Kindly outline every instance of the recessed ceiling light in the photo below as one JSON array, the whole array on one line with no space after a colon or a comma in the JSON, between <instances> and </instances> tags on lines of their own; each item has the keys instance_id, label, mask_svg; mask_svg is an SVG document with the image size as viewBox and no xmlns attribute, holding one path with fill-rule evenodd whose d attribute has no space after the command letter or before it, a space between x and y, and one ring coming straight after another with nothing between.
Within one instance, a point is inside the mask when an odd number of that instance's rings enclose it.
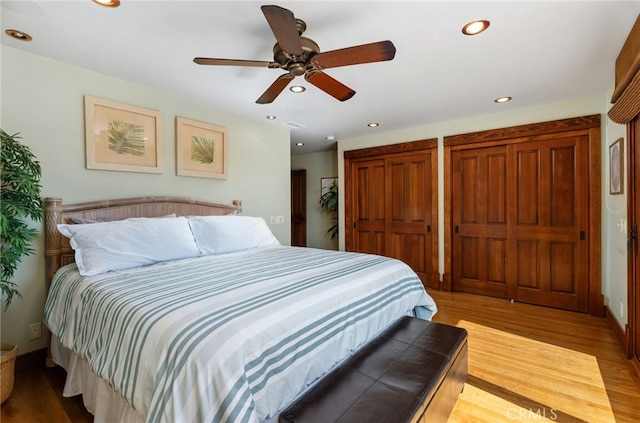
<instances>
[{"instance_id":1,"label":"recessed ceiling light","mask_svg":"<svg viewBox=\"0 0 640 423\"><path fill-rule=\"evenodd\" d=\"M299 147L304 146L304 143L302 142L297 142L295 145Z\"/></svg>"},{"instance_id":2,"label":"recessed ceiling light","mask_svg":"<svg viewBox=\"0 0 640 423\"><path fill-rule=\"evenodd\" d=\"M372 122L367 124L368 127L374 128L379 126L379 123L375 122Z\"/></svg>"},{"instance_id":3,"label":"recessed ceiling light","mask_svg":"<svg viewBox=\"0 0 640 423\"><path fill-rule=\"evenodd\" d=\"M305 91L306 89L305 87L301 86L293 86L289 88L289 90L295 93L300 93Z\"/></svg>"},{"instance_id":4,"label":"recessed ceiling light","mask_svg":"<svg viewBox=\"0 0 640 423\"><path fill-rule=\"evenodd\" d=\"M495 99L494 98L494 102L499 103L505 103L511 100L513 98L509 96L502 96L504 97L499 97Z\"/></svg>"},{"instance_id":5,"label":"recessed ceiling light","mask_svg":"<svg viewBox=\"0 0 640 423\"><path fill-rule=\"evenodd\" d=\"M21 41L25 41L27 42L32 40L32 37L28 34L24 32L16 30L11 29L7 29L6 31L5 29L5 33L11 37L12 37Z\"/></svg>"},{"instance_id":6,"label":"recessed ceiling light","mask_svg":"<svg viewBox=\"0 0 640 423\"><path fill-rule=\"evenodd\" d=\"M468 35L476 35L484 31L489 27L490 23L488 20L475 20L470 22L463 26L462 30L463 34Z\"/></svg>"},{"instance_id":7,"label":"recessed ceiling light","mask_svg":"<svg viewBox=\"0 0 640 423\"><path fill-rule=\"evenodd\" d=\"M92 0L97 4L107 7L118 7L120 4L120 0Z\"/></svg>"},{"instance_id":8,"label":"recessed ceiling light","mask_svg":"<svg viewBox=\"0 0 640 423\"><path fill-rule=\"evenodd\" d=\"M335 141L336 139L336 137L331 135L329 136L327 136L326 139L328 141Z\"/></svg>"},{"instance_id":9,"label":"recessed ceiling light","mask_svg":"<svg viewBox=\"0 0 640 423\"><path fill-rule=\"evenodd\" d=\"M276 116L272 115L268 115L267 114L266 119L271 120L275 120L276 118Z\"/></svg>"}]
</instances>

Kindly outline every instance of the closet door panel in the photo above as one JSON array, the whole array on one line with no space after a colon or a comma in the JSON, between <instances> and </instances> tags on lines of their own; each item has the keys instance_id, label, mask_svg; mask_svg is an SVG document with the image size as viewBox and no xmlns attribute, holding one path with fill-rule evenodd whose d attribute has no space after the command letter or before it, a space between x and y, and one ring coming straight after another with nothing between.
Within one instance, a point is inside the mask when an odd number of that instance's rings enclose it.
<instances>
[{"instance_id":1,"label":"closet door panel","mask_svg":"<svg viewBox=\"0 0 640 423\"><path fill-rule=\"evenodd\" d=\"M385 235L383 231L358 231L356 235L356 240L355 245L357 249L356 251L373 254L384 255L385 249L384 241Z\"/></svg>"},{"instance_id":2,"label":"closet door panel","mask_svg":"<svg viewBox=\"0 0 640 423\"><path fill-rule=\"evenodd\" d=\"M558 227L564 226L569 227L575 225L577 216L576 177L578 176L576 166L576 149L572 146L551 148L551 169L550 176L551 180L550 205L550 225Z\"/></svg>"},{"instance_id":3,"label":"closet door panel","mask_svg":"<svg viewBox=\"0 0 640 423\"><path fill-rule=\"evenodd\" d=\"M575 290L575 274L574 270L577 264L575 254L576 252L573 243L554 242L550 244L550 290L554 292L572 294Z\"/></svg>"},{"instance_id":4,"label":"closet door panel","mask_svg":"<svg viewBox=\"0 0 640 423\"><path fill-rule=\"evenodd\" d=\"M487 241L487 278L488 282L493 283L506 284L506 239L488 238Z\"/></svg>"},{"instance_id":5,"label":"closet door panel","mask_svg":"<svg viewBox=\"0 0 640 423\"><path fill-rule=\"evenodd\" d=\"M460 237L461 253L464 258L461 262L460 275L461 279L464 280L476 281L481 279L478 268L479 259L478 254L481 249L479 245L480 241L478 237L464 236Z\"/></svg>"},{"instance_id":6,"label":"closet door panel","mask_svg":"<svg viewBox=\"0 0 640 423\"><path fill-rule=\"evenodd\" d=\"M503 153L493 155L491 154L487 156L487 162L488 168L487 172L488 194L492 199L487 205L487 224L506 224L506 155Z\"/></svg>"},{"instance_id":7,"label":"closet door panel","mask_svg":"<svg viewBox=\"0 0 640 423\"><path fill-rule=\"evenodd\" d=\"M540 159L538 150L525 150L517 152L517 181L516 185L517 193L517 221L518 225L538 225L540 198Z\"/></svg>"},{"instance_id":8,"label":"closet door panel","mask_svg":"<svg viewBox=\"0 0 640 423\"><path fill-rule=\"evenodd\" d=\"M427 262L432 253L431 222L432 199L433 195L431 191L432 157L430 152L416 152L409 154L400 154L386 157L386 167L388 174L386 190L388 194L386 208L389 212L386 228L387 238L386 255L404 261L416 272L426 286L431 275L433 263Z\"/></svg>"},{"instance_id":9,"label":"closet door panel","mask_svg":"<svg viewBox=\"0 0 640 423\"><path fill-rule=\"evenodd\" d=\"M387 256L400 259L410 266L419 276L422 274L426 275L428 269L427 267L425 246L426 242L426 236L418 234L413 234L395 233L393 232L388 235L387 252Z\"/></svg>"},{"instance_id":10,"label":"closet door panel","mask_svg":"<svg viewBox=\"0 0 640 423\"><path fill-rule=\"evenodd\" d=\"M539 242L532 240L518 240L516 252L517 276L516 283L519 288L527 288L540 289L540 282L538 270L540 259L540 247Z\"/></svg>"},{"instance_id":11,"label":"closet door panel","mask_svg":"<svg viewBox=\"0 0 640 423\"><path fill-rule=\"evenodd\" d=\"M515 183L513 196L515 200L514 223L508 227L511 242L516 244L515 253L516 272L515 289L511 294L519 301L584 312L588 311L589 304L588 257L588 153L586 136L560 136L547 137L543 140L509 146L509 153L514 165L510 171Z\"/></svg>"},{"instance_id":12,"label":"closet door panel","mask_svg":"<svg viewBox=\"0 0 640 423\"><path fill-rule=\"evenodd\" d=\"M354 163L352 168L351 183L354 200L351 204L353 208L353 251L385 255L385 211L384 207L385 191L385 165L384 160L367 160Z\"/></svg>"},{"instance_id":13,"label":"closet door panel","mask_svg":"<svg viewBox=\"0 0 640 423\"><path fill-rule=\"evenodd\" d=\"M460 212L460 223L470 224L475 223L482 223L479 210L479 191L479 187L481 176L481 163L484 158L480 155L467 154L462 155L459 159L460 174L458 183L460 195L457 199ZM457 210L455 204L453 208Z\"/></svg>"},{"instance_id":14,"label":"closet door panel","mask_svg":"<svg viewBox=\"0 0 640 423\"><path fill-rule=\"evenodd\" d=\"M507 248L506 226L507 216L507 164L506 147L499 147L468 149L454 152L452 156L453 172L452 220L454 225L453 242L453 264L452 281L454 290L505 298L507 294L507 262L506 258Z\"/></svg>"}]
</instances>

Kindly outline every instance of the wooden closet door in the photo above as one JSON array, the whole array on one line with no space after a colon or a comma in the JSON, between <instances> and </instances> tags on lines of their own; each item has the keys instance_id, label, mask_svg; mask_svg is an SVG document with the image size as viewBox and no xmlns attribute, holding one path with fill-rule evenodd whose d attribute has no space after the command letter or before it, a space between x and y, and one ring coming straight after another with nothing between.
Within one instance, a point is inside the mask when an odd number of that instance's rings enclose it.
<instances>
[{"instance_id":1,"label":"wooden closet door","mask_svg":"<svg viewBox=\"0 0 640 423\"><path fill-rule=\"evenodd\" d=\"M354 251L374 254L385 255L385 215L385 163L384 159L358 161L353 163L350 177L352 197L350 204L353 223L351 242L346 248L350 251Z\"/></svg>"},{"instance_id":2,"label":"wooden closet door","mask_svg":"<svg viewBox=\"0 0 640 423\"><path fill-rule=\"evenodd\" d=\"M432 244L432 212L433 185L432 180L432 162L435 158L433 152L424 152L405 155L394 155L386 159L386 169L387 173L386 184L386 211L387 209L385 255L402 260L410 266L420 278L425 286L430 286L429 281L434 271Z\"/></svg>"},{"instance_id":3,"label":"wooden closet door","mask_svg":"<svg viewBox=\"0 0 640 423\"><path fill-rule=\"evenodd\" d=\"M452 155L452 221L454 230L452 239L453 255L453 264L452 281L454 290L502 298L507 298L507 271L506 267L507 241L507 155L505 146L481 148L454 151Z\"/></svg>"},{"instance_id":4,"label":"wooden closet door","mask_svg":"<svg viewBox=\"0 0 640 423\"><path fill-rule=\"evenodd\" d=\"M600 170L601 163L600 130L600 114L450 136L444 138L445 176L445 263L444 288L511 299L536 304L589 313L598 317L603 316L600 272L601 247Z\"/></svg>"},{"instance_id":5,"label":"wooden closet door","mask_svg":"<svg viewBox=\"0 0 640 423\"><path fill-rule=\"evenodd\" d=\"M432 139L383 146L345 152L345 247L347 251L371 253L397 258L408 264L420 278L426 287L441 289L438 268L437 196L438 192L437 165L437 140Z\"/></svg>"},{"instance_id":6,"label":"wooden closet door","mask_svg":"<svg viewBox=\"0 0 640 423\"><path fill-rule=\"evenodd\" d=\"M509 264L507 277L511 280L509 296L519 301L577 311L585 312L589 310L588 251L588 141L585 136L557 136L538 141L509 145L508 150L508 179L513 184L508 190L508 249L507 260ZM599 207L597 200L593 206Z\"/></svg>"}]
</instances>

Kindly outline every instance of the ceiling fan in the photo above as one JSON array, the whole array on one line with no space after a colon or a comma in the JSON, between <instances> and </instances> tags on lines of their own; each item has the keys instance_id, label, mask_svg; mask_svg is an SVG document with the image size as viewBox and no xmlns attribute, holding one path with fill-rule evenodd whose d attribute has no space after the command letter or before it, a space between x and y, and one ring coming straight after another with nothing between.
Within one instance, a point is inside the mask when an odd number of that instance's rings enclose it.
<instances>
[{"instance_id":1,"label":"ceiling fan","mask_svg":"<svg viewBox=\"0 0 640 423\"><path fill-rule=\"evenodd\" d=\"M278 68L288 71L276 79L268 89L255 102L259 104L265 104L273 102L276 98L296 76L304 76L305 80L328 94L341 101L349 100L356 92L327 74L322 70L330 68L391 60L394 58L396 50L392 42L388 40L324 52L320 52L318 45L311 39L301 36L306 29L306 24L303 20L295 18L291 11L275 5L263 5L261 9L277 41L273 49L274 61L241 60L195 57L194 62L201 65L245 66L256 67Z\"/></svg>"}]
</instances>

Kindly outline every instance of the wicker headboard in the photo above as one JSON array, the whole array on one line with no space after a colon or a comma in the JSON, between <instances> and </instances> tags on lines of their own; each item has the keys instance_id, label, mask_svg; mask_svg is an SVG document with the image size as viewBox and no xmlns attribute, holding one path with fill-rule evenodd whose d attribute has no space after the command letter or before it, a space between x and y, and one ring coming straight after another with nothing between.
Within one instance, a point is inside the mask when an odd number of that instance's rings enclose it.
<instances>
[{"instance_id":1,"label":"wicker headboard","mask_svg":"<svg viewBox=\"0 0 640 423\"><path fill-rule=\"evenodd\" d=\"M110 200L104 200L82 203L63 205L61 198L45 198L45 247L47 291L55 273L59 268L74 261L74 252L70 246L69 240L57 230L57 224L68 223L70 218L80 218L94 220L119 220L131 217L155 217L168 215L174 213L179 216L198 215L222 215L242 211L242 202L234 199L233 204L211 203L190 198L150 196Z\"/></svg>"}]
</instances>

